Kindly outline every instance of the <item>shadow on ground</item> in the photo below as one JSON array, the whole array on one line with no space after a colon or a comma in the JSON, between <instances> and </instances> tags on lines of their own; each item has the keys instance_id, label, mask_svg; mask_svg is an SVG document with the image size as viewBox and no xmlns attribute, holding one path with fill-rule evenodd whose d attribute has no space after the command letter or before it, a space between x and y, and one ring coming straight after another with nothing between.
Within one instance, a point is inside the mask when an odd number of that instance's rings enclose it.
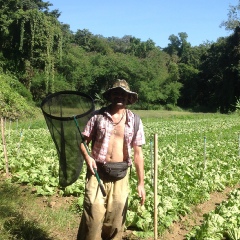
<instances>
[{"instance_id":1,"label":"shadow on ground","mask_svg":"<svg viewBox=\"0 0 240 240\"><path fill-rule=\"evenodd\" d=\"M0 239L8 237L8 239L15 240L53 240L53 238L49 237L48 233L39 227L37 222L27 220L20 212L16 211L14 206L18 205L18 208L21 203L18 199L19 194L21 194L18 187L6 183L0 182L0 230L1 228L0 235Z\"/></svg>"}]
</instances>

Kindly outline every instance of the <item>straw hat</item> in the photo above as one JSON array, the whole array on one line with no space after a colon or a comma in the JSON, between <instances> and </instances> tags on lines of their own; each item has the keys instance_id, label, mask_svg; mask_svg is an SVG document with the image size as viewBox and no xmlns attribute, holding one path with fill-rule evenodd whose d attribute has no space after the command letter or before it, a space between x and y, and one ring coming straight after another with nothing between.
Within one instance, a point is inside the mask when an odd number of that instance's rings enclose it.
<instances>
[{"instance_id":1,"label":"straw hat","mask_svg":"<svg viewBox=\"0 0 240 240\"><path fill-rule=\"evenodd\" d=\"M128 100L127 104L129 105L134 103L136 102L138 98L138 94L135 92L130 91L130 89L128 83L123 79L119 79L113 84L112 88L110 88L103 93L103 97L107 100L110 101L111 99L110 100L111 95L111 91L119 89L121 89L128 93Z\"/></svg>"}]
</instances>

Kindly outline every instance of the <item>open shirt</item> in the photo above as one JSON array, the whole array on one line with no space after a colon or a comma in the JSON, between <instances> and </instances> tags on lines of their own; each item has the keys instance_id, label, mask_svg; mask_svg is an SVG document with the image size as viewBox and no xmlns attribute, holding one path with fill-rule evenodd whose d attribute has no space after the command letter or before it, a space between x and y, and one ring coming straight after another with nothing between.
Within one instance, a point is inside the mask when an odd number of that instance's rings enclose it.
<instances>
[{"instance_id":1,"label":"open shirt","mask_svg":"<svg viewBox=\"0 0 240 240\"><path fill-rule=\"evenodd\" d=\"M82 134L87 137L91 137L90 138L92 142L92 147L91 156L98 162L105 163L105 160L107 153L110 137L114 127L112 118L107 107L103 113L99 113L99 110L95 111L94 115L90 119L87 124ZM128 156L127 160L129 167L132 163L131 154L131 150L133 146L140 146L145 144L145 139L142 121L140 118L139 127L135 138L133 141L134 129L134 114L130 110L126 109L126 119L124 131L124 148L127 148Z\"/></svg>"}]
</instances>

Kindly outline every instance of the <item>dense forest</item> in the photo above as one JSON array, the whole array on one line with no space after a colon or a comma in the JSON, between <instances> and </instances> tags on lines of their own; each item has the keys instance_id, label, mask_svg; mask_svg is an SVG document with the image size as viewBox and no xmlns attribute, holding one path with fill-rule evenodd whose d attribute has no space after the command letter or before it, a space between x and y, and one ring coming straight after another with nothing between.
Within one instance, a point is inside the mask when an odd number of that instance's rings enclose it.
<instances>
[{"instance_id":1,"label":"dense forest","mask_svg":"<svg viewBox=\"0 0 240 240\"><path fill-rule=\"evenodd\" d=\"M230 32L228 37L221 37L215 42L207 42L198 46L193 46L187 41L188 35L184 32L169 36L169 43L167 47L161 48L150 39L143 41L133 36L127 35L121 38L115 37L105 37L101 35L95 35L86 29L78 30L74 33L70 30L70 26L58 20L60 14L59 10L50 10L51 3L40 0L0 0L0 98L1 102L0 115L10 117L7 113L10 109L9 104L15 96L13 90L17 92L18 97L39 106L42 100L47 94L62 90L77 90L91 95L94 99L101 101L101 93L118 78L127 79L132 90L139 92L139 102L133 106L137 109L172 109L176 108L189 109L193 111L202 111L227 113L234 111L240 97L240 21L239 16L240 0L237 6L230 6L228 16L226 21L220 25ZM23 101L21 99L19 108L24 111Z\"/></svg>"}]
</instances>

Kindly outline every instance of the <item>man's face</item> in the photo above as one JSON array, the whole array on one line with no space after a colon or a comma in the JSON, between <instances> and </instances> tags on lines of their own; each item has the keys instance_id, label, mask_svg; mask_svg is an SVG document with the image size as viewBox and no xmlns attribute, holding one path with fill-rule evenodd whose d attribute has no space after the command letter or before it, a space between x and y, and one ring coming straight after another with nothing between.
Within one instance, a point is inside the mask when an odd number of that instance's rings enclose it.
<instances>
[{"instance_id":1,"label":"man's face","mask_svg":"<svg viewBox=\"0 0 240 240\"><path fill-rule=\"evenodd\" d=\"M128 98L128 93L123 90L119 89L115 89L117 90L112 90L111 93L111 100L112 104L114 104L120 106L125 106L127 104Z\"/></svg>"}]
</instances>

